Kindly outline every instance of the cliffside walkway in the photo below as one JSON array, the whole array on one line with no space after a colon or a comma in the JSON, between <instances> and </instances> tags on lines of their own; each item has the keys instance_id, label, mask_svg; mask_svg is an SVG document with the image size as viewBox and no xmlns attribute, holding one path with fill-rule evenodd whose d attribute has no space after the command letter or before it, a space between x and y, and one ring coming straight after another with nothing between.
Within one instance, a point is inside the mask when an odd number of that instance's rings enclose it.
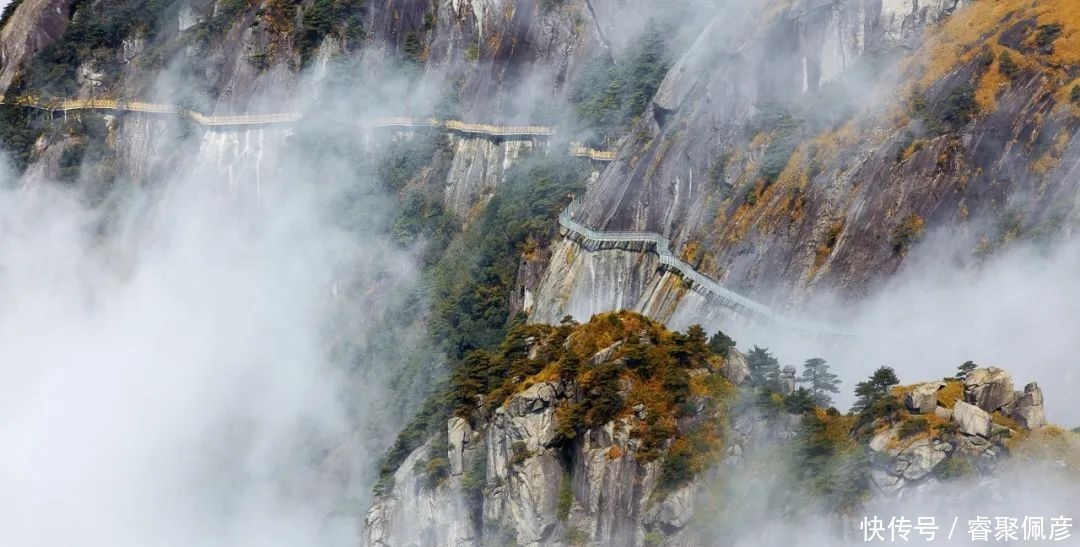
<instances>
[{"instance_id":1,"label":"cliffside walkway","mask_svg":"<svg viewBox=\"0 0 1080 547\"><path fill-rule=\"evenodd\" d=\"M29 97L21 97L9 100L0 95L0 104L14 105L57 113L92 110L145 113L186 116L199 125L220 128L291 124L301 120L303 115L297 112L262 114L214 116L203 114L177 105L106 99L46 100ZM402 117L384 117L372 119L368 123L373 127L410 129L439 127L462 134L477 135L496 138L515 137L549 137L557 133L554 127L529 125L521 126L504 126L489 124L464 122L460 120L443 120L431 117L422 118ZM615 160L615 151L594 150L578 143L570 143L568 154L577 157L586 157L596 161L606 162Z\"/></svg>"},{"instance_id":2,"label":"cliffside walkway","mask_svg":"<svg viewBox=\"0 0 1080 547\"><path fill-rule=\"evenodd\" d=\"M795 330L813 333L846 336L864 336L840 326L824 323L793 320L778 313L768 306L756 302L720 285L719 283L697 271L694 267L678 258L671 252L669 239L657 233L649 232L598 231L585 226L573 219L578 203L574 201L559 214L559 224L569 231L585 239L599 243L608 243L631 242L650 245L659 257L660 263L692 283L692 286L724 307L754 319L770 322Z\"/></svg>"}]
</instances>

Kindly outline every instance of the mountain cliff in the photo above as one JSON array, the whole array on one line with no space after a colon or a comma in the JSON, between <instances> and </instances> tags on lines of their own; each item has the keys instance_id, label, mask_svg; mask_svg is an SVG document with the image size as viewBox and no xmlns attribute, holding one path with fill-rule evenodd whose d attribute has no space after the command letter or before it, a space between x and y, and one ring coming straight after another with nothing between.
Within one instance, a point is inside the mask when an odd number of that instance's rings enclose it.
<instances>
[{"instance_id":1,"label":"mountain cliff","mask_svg":"<svg viewBox=\"0 0 1080 547\"><path fill-rule=\"evenodd\" d=\"M793 317L821 313L821 301L859 302L900 274L938 233L950 240L946 261L971 270L1020 242L1044 249L1071 238L1079 225L1076 131L1080 113L1080 12L1071 0L663 0L16 0L5 9L0 29L0 141L20 188L60 185L104 212L99 233L123 233L108 217L136 189L165 193L178 173L195 174L224 202L260 202L266 184L343 185L341 210L365 203L356 233L372 246L369 285L332 284L331 295L371 312L335 334L331 347L349 364L342 380L352 434L318 457L326 472L359 485L341 500L368 545L488 544L704 545L740 537L775 513L810 519L825 509L832 528L853 533L855 508L886 500L918 498L963 476L983 486L1016 461L1061 461L1067 475L1075 470L1076 435L1045 424L1042 390L1033 382L1019 392L1007 372L991 367L909 387L870 379L868 400L847 415L802 389L767 351L741 353L721 334L746 310L720 302L657 251L661 238L680 261L741 296ZM558 218L573 203L574 221L596 232L638 234L597 244L559 225ZM765 493L742 508L728 499L760 488ZM792 487L796 501L777 501Z\"/></svg>"}]
</instances>

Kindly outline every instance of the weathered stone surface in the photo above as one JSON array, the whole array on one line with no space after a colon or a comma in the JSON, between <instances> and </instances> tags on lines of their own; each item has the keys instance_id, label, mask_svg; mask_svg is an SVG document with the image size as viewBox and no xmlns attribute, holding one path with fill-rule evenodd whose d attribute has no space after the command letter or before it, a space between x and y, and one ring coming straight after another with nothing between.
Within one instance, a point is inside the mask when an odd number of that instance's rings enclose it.
<instances>
[{"instance_id":1,"label":"weathered stone surface","mask_svg":"<svg viewBox=\"0 0 1080 547\"><path fill-rule=\"evenodd\" d=\"M67 28L69 20L69 13L75 0L25 0L20 4L0 31L0 96L4 93L13 80L21 64L62 36Z\"/></svg>"},{"instance_id":2,"label":"weathered stone surface","mask_svg":"<svg viewBox=\"0 0 1080 547\"><path fill-rule=\"evenodd\" d=\"M905 483L904 478L889 473L884 470L875 467L871 469L870 476L873 483L877 488L881 494L887 497L893 495L904 487Z\"/></svg>"},{"instance_id":3,"label":"weathered stone surface","mask_svg":"<svg viewBox=\"0 0 1080 547\"><path fill-rule=\"evenodd\" d=\"M970 435L978 435L984 437L989 437L990 433L991 419L990 414L976 406L961 401L957 401L953 410L953 419L958 424L960 432Z\"/></svg>"},{"instance_id":4,"label":"weathered stone surface","mask_svg":"<svg viewBox=\"0 0 1080 547\"><path fill-rule=\"evenodd\" d=\"M1037 383L1033 382L1025 386L1024 392L1018 393L1014 402L1006 407L1007 414L1022 426L1032 430L1046 426L1043 394Z\"/></svg>"},{"instance_id":5,"label":"weathered stone surface","mask_svg":"<svg viewBox=\"0 0 1080 547\"><path fill-rule=\"evenodd\" d=\"M1011 375L1006 370L994 367L976 369L970 372L965 380L965 389L964 396L966 401L988 412L993 412L1012 402L1016 396Z\"/></svg>"},{"instance_id":6,"label":"weathered stone surface","mask_svg":"<svg viewBox=\"0 0 1080 547\"><path fill-rule=\"evenodd\" d=\"M874 451L879 452L884 452L894 456L897 453L896 442L898 438L898 433L897 428L893 427L882 431L873 436L869 443L869 448Z\"/></svg>"},{"instance_id":7,"label":"weathered stone surface","mask_svg":"<svg viewBox=\"0 0 1080 547\"><path fill-rule=\"evenodd\" d=\"M942 406L937 406L934 410L935 415L947 421L951 421L953 418L953 410Z\"/></svg>"},{"instance_id":8,"label":"weathered stone surface","mask_svg":"<svg viewBox=\"0 0 1080 547\"><path fill-rule=\"evenodd\" d=\"M694 485L689 485L669 494L662 502L654 505L646 514L643 522L647 524L655 524L662 525L666 530L684 528L693 515L694 507L694 499L697 489Z\"/></svg>"},{"instance_id":9,"label":"weathered stone surface","mask_svg":"<svg viewBox=\"0 0 1080 547\"><path fill-rule=\"evenodd\" d=\"M897 462L903 462L907 464L900 474L907 480L920 480L931 472L935 466L946 458L945 452L937 450L929 438L915 442L901 451L897 458Z\"/></svg>"},{"instance_id":10,"label":"weathered stone surface","mask_svg":"<svg viewBox=\"0 0 1080 547\"><path fill-rule=\"evenodd\" d=\"M923 414L927 414L934 413L937 407L937 392L947 385L943 382L930 382L915 386L910 391L905 394L904 402L906 407L913 412Z\"/></svg>"},{"instance_id":11,"label":"weathered stone surface","mask_svg":"<svg viewBox=\"0 0 1080 547\"><path fill-rule=\"evenodd\" d=\"M394 475L394 485L390 493L379 498L365 516L360 545L371 546L427 545L470 545L477 536L468 509L460 496L455 494L454 489L446 486L430 487L425 484L426 477L414 470L432 453L433 446L430 440L407 457Z\"/></svg>"},{"instance_id":12,"label":"weathered stone surface","mask_svg":"<svg viewBox=\"0 0 1080 547\"><path fill-rule=\"evenodd\" d=\"M623 342L621 340L612 344L612 345L598 351L590 358L589 362L591 365L595 365L603 363L609 360L618 348L622 346Z\"/></svg>"},{"instance_id":13,"label":"weathered stone surface","mask_svg":"<svg viewBox=\"0 0 1080 547\"><path fill-rule=\"evenodd\" d=\"M472 430L467 421L456 416L449 419L447 424L448 440L448 457L451 469L451 474L456 476L462 474L463 470L463 454L466 445L472 437Z\"/></svg>"},{"instance_id":14,"label":"weathered stone surface","mask_svg":"<svg viewBox=\"0 0 1080 547\"><path fill-rule=\"evenodd\" d=\"M741 385L749 378L750 374L747 360L744 354L733 348L730 351L720 371L723 376L734 384Z\"/></svg>"},{"instance_id":15,"label":"weathered stone surface","mask_svg":"<svg viewBox=\"0 0 1080 547\"><path fill-rule=\"evenodd\" d=\"M779 383L780 391L784 396L789 395L795 391L796 387L796 371L795 367L789 365L784 367L781 371L779 377Z\"/></svg>"}]
</instances>

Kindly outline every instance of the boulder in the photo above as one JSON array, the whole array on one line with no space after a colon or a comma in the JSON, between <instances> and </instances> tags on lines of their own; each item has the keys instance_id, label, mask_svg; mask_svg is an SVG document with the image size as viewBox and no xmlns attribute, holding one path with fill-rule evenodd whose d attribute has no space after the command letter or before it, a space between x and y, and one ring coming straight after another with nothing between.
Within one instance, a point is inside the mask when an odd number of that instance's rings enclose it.
<instances>
[{"instance_id":1,"label":"boulder","mask_svg":"<svg viewBox=\"0 0 1080 547\"><path fill-rule=\"evenodd\" d=\"M605 362L611 359L617 349L623 345L623 341L620 340L609 346L596 352L589 360L589 364L594 366Z\"/></svg>"},{"instance_id":2,"label":"boulder","mask_svg":"<svg viewBox=\"0 0 1080 547\"><path fill-rule=\"evenodd\" d=\"M897 462L906 464L898 474L904 478L913 481L920 480L931 472L935 466L945 459L946 455L944 451L940 451L928 438L913 443L902 451L897 457Z\"/></svg>"},{"instance_id":3,"label":"boulder","mask_svg":"<svg viewBox=\"0 0 1080 547\"><path fill-rule=\"evenodd\" d=\"M958 425L960 431L965 434L985 437L989 437L991 429L991 419L990 414L978 407L961 401L957 401L953 409L953 419Z\"/></svg>"},{"instance_id":4,"label":"boulder","mask_svg":"<svg viewBox=\"0 0 1080 547\"><path fill-rule=\"evenodd\" d=\"M789 365L784 367L781 371L779 377L779 386L781 394L787 396L794 392L796 388L796 371L795 367Z\"/></svg>"},{"instance_id":5,"label":"boulder","mask_svg":"<svg viewBox=\"0 0 1080 547\"><path fill-rule=\"evenodd\" d=\"M876 452L883 452L893 456L897 455L898 427L885 429L874 435L869 442L869 448Z\"/></svg>"},{"instance_id":6,"label":"boulder","mask_svg":"<svg viewBox=\"0 0 1080 547\"><path fill-rule=\"evenodd\" d=\"M1033 382L1025 386L1024 392L1018 393L1016 399L1005 409L1008 416L1024 427L1030 429L1036 429L1046 426L1046 421L1044 411L1044 401L1042 392L1037 383Z\"/></svg>"},{"instance_id":7,"label":"boulder","mask_svg":"<svg viewBox=\"0 0 1080 547\"><path fill-rule=\"evenodd\" d=\"M744 383L750 375L749 367L745 355L738 351L732 348L720 369L720 373L728 380L736 385L740 385Z\"/></svg>"},{"instance_id":8,"label":"boulder","mask_svg":"<svg viewBox=\"0 0 1080 547\"><path fill-rule=\"evenodd\" d=\"M951 409L940 406L937 406L934 411L935 415L942 419L946 421L951 421L953 418L953 410Z\"/></svg>"},{"instance_id":9,"label":"boulder","mask_svg":"<svg viewBox=\"0 0 1080 547\"><path fill-rule=\"evenodd\" d=\"M934 413L937 407L937 392L945 387L945 382L929 382L914 386L911 390L905 394L904 403L907 408L912 412L922 414L927 414Z\"/></svg>"},{"instance_id":10,"label":"boulder","mask_svg":"<svg viewBox=\"0 0 1080 547\"><path fill-rule=\"evenodd\" d=\"M697 488L693 483L671 493L661 502L652 506L645 515L643 522L647 524L661 525L666 530L676 530L685 527L693 516L694 500Z\"/></svg>"},{"instance_id":11,"label":"boulder","mask_svg":"<svg viewBox=\"0 0 1080 547\"><path fill-rule=\"evenodd\" d=\"M519 417L543 410L553 403L557 396L557 387L554 383L548 382L541 382L532 386L520 393L512 397L507 406L507 410L510 415Z\"/></svg>"},{"instance_id":12,"label":"boulder","mask_svg":"<svg viewBox=\"0 0 1080 547\"><path fill-rule=\"evenodd\" d=\"M993 412L1011 403L1016 397L1012 376L1007 371L994 367L976 369L970 372L965 379L964 397L966 402L973 404L987 412Z\"/></svg>"},{"instance_id":13,"label":"boulder","mask_svg":"<svg viewBox=\"0 0 1080 547\"><path fill-rule=\"evenodd\" d=\"M870 475L871 481L881 494L887 497L891 496L901 489L905 486L905 482L903 478L890 474L884 470L876 468L871 468Z\"/></svg>"}]
</instances>

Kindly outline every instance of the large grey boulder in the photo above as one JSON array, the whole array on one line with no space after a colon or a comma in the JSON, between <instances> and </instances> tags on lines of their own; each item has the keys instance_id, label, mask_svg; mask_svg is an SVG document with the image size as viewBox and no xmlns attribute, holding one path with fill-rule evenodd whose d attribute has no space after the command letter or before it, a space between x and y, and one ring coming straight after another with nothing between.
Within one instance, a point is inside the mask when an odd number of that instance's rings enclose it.
<instances>
[{"instance_id":1,"label":"large grey boulder","mask_svg":"<svg viewBox=\"0 0 1080 547\"><path fill-rule=\"evenodd\" d=\"M915 442L900 452L896 462L905 464L899 475L908 480L914 481L919 480L926 476L946 457L946 453L939 449L928 439L924 439Z\"/></svg>"},{"instance_id":2,"label":"large grey boulder","mask_svg":"<svg viewBox=\"0 0 1080 547\"><path fill-rule=\"evenodd\" d=\"M911 391L905 393L904 404L911 412L922 414L929 414L934 413L937 407L937 392L947 385L943 382L930 382L914 386Z\"/></svg>"},{"instance_id":3,"label":"large grey boulder","mask_svg":"<svg viewBox=\"0 0 1080 547\"><path fill-rule=\"evenodd\" d=\"M1030 429L1036 429L1046 426L1046 421L1044 411L1044 401L1043 394L1037 383L1033 382L1025 386L1024 392L1018 393L1015 400L1005 408L1006 413L1024 427Z\"/></svg>"},{"instance_id":4,"label":"large grey boulder","mask_svg":"<svg viewBox=\"0 0 1080 547\"><path fill-rule=\"evenodd\" d=\"M959 430L963 433L970 435L976 435L984 437L989 437L991 429L991 419L990 414L978 407L961 401L957 401L953 409L953 419L958 424Z\"/></svg>"},{"instance_id":5,"label":"large grey boulder","mask_svg":"<svg viewBox=\"0 0 1080 547\"><path fill-rule=\"evenodd\" d=\"M653 505L647 512L643 520L644 524L658 524L669 530L683 528L688 524L694 513L694 500L698 489L693 483L671 493L661 502Z\"/></svg>"},{"instance_id":6,"label":"large grey boulder","mask_svg":"<svg viewBox=\"0 0 1080 547\"><path fill-rule=\"evenodd\" d=\"M970 372L965 379L965 386L964 397L966 402L973 404L988 412L993 412L1011 403L1016 397L1012 376L1007 371L994 367L976 369Z\"/></svg>"},{"instance_id":7,"label":"large grey boulder","mask_svg":"<svg viewBox=\"0 0 1080 547\"><path fill-rule=\"evenodd\" d=\"M784 367L781 371L779 377L779 387L782 394L786 396L794 392L796 388L796 371L795 367L789 365Z\"/></svg>"},{"instance_id":8,"label":"large grey boulder","mask_svg":"<svg viewBox=\"0 0 1080 547\"><path fill-rule=\"evenodd\" d=\"M734 384L741 385L749 378L750 374L748 363L744 354L732 348L729 352L719 372L728 380Z\"/></svg>"}]
</instances>

